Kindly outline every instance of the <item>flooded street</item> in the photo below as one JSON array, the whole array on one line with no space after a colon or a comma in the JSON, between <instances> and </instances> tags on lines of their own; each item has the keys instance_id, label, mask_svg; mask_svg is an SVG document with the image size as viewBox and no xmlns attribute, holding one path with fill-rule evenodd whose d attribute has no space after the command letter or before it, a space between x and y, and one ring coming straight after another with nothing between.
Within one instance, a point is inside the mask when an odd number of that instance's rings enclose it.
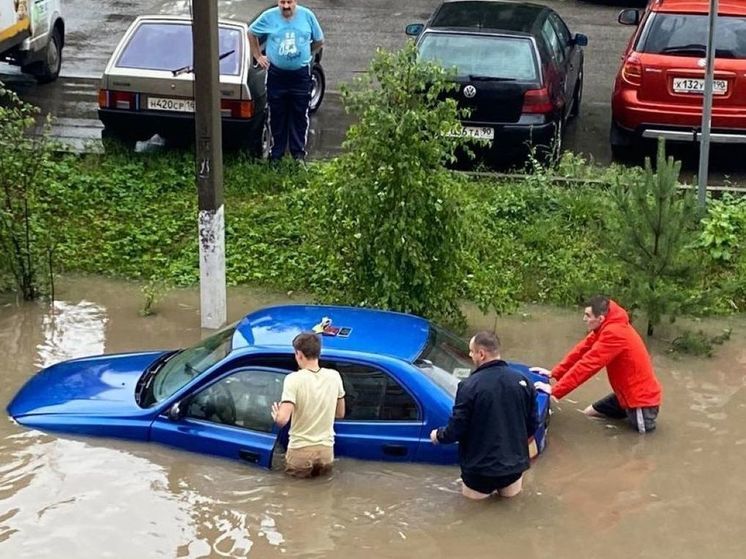
<instances>
[{"instance_id":1,"label":"flooded street","mask_svg":"<svg viewBox=\"0 0 746 559\"><path fill-rule=\"evenodd\" d=\"M709 359L671 356L660 341L651 344L655 367L665 391L657 432L644 438L618 425L588 420L578 410L610 391L602 373L554 407L546 449L527 474L523 494L511 501L466 502L460 495L458 467L338 460L332 478L309 481L288 479L281 473L153 444L44 434L15 425L3 413L0 422L0 556L9 558L292 557L424 557L428 559L469 557L542 558L743 558L746 484L740 473L746 458L746 316L696 324L695 329L733 328L732 338ZM144 319L137 314L145 299L136 285L86 278L61 281L53 314L46 304L20 305L0 298L0 355L4 356L0 397L2 409L35 370L61 360L95 353L183 347L200 339L198 291L170 291L156 307L158 314ZM497 319L497 330L509 359L550 367L585 333L579 311L531 306L514 316ZM229 291L229 320L235 320L257 306L287 301L287 296L246 290ZM470 329L491 328L495 320L470 312Z\"/></svg>"}]
</instances>

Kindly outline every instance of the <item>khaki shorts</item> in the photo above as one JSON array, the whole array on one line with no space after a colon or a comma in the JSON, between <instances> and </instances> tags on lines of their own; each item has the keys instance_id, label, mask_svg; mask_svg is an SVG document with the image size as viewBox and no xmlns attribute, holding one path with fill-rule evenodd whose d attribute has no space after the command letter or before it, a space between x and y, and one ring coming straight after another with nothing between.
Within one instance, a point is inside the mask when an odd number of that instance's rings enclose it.
<instances>
[{"instance_id":1,"label":"khaki shorts","mask_svg":"<svg viewBox=\"0 0 746 559\"><path fill-rule=\"evenodd\" d=\"M295 477L304 478L314 477L327 473L331 471L334 458L333 447L321 445L313 445L300 448L291 448L287 450L285 458L286 460L285 472L290 475Z\"/></svg>"}]
</instances>

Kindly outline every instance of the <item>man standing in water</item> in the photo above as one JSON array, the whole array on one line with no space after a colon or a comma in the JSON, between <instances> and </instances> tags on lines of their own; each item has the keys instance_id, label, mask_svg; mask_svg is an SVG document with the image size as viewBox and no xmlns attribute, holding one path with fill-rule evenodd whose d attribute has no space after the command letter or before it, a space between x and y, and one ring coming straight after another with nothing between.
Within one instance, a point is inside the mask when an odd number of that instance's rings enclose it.
<instances>
[{"instance_id":1,"label":"man standing in water","mask_svg":"<svg viewBox=\"0 0 746 559\"><path fill-rule=\"evenodd\" d=\"M447 426L431 431L431 440L434 444L458 442L464 496L471 499L484 499L496 493L504 497L514 497L521 491L523 474L530 466L528 443L529 435L534 433L537 427L535 408L535 391L531 382L501 359L499 341L495 333L483 331L476 334L469 342L470 356L476 367L469 377L459 384L451 417Z\"/></svg>"},{"instance_id":2,"label":"man standing in water","mask_svg":"<svg viewBox=\"0 0 746 559\"><path fill-rule=\"evenodd\" d=\"M288 147L293 158L303 160L306 154L305 149L309 120L308 113L311 94L311 69L314 55L323 47L324 36L320 26L312 11L297 4L296 0L278 0L278 6L265 11L250 25L249 32L250 47L257 64L267 71L266 85L269 110L269 123L272 136L271 161L280 160ZM260 40L266 36L266 56L261 53Z\"/></svg>"},{"instance_id":3,"label":"man standing in water","mask_svg":"<svg viewBox=\"0 0 746 559\"><path fill-rule=\"evenodd\" d=\"M292 419L286 456L286 473L295 477L305 478L318 476L331 470L334 457L333 451L334 435L333 425L335 418L343 418L345 414L344 390L340 374L336 370L319 367L321 343L316 334L308 332L299 334L293 341L296 362L301 369L288 375L284 381L281 403L273 403L271 413L272 418L281 429Z\"/></svg>"},{"instance_id":4,"label":"man standing in water","mask_svg":"<svg viewBox=\"0 0 746 559\"><path fill-rule=\"evenodd\" d=\"M625 419L634 429L643 434L654 430L661 400L661 386L654 373L649 355L643 340L631 325L626 311L614 301L605 296L597 295L590 299L584 311L583 319L586 323L588 334L550 371L539 368L531 369L558 381L551 389L547 383L536 387L551 393L555 398L560 399L582 384L606 366L612 393L585 408L584 413L590 417L606 417L616 419Z\"/></svg>"}]
</instances>

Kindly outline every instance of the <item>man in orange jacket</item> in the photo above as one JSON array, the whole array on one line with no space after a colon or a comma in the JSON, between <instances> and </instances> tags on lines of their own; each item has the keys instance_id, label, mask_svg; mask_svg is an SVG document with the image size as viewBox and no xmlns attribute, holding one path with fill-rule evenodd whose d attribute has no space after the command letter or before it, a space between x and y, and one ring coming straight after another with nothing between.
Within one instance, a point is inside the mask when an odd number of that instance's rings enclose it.
<instances>
[{"instance_id":1,"label":"man in orange jacket","mask_svg":"<svg viewBox=\"0 0 746 559\"><path fill-rule=\"evenodd\" d=\"M605 367L613 392L604 398L587 407L584 412L587 416L626 419L630 425L641 434L654 430L661 400L661 387L654 373L649 355L643 341L630 323L627 312L615 302L606 297L598 295L591 298L584 312L584 317L589 333L550 371L538 368L533 369L557 381L551 389L544 383L537 383L537 389L548 391L557 399L561 399Z\"/></svg>"}]
</instances>

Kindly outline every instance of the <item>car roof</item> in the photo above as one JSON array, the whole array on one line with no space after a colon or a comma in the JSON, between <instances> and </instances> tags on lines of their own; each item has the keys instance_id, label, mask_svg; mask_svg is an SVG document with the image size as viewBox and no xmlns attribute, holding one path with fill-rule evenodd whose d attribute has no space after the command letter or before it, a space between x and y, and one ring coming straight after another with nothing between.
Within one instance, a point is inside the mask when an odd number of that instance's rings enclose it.
<instances>
[{"instance_id":1,"label":"car roof","mask_svg":"<svg viewBox=\"0 0 746 559\"><path fill-rule=\"evenodd\" d=\"M387 311L354 307L313 305L284 305L264 308L249 314L238 323L233 340L233 349L252 347L272 348L292 352L292 340L301 332L310 331L326 317L330 318L332 328L350 328L349 336L322 335L322 353L326 350L341 350L353 352L381 354L412 362L423 352L430 334L430 324L426 319L412 315Z\"/></svg>"},{"instance_id":2,"label":"car roof","mask_svg":"<svg viewBox=\"0 0 746 559\"><path fill-rule=\"evenodd\" d=\"M548 7L532 3L485 0L456 0L442 3L432 17L428 25L429 28L466 29L484 31L497 31L527 34L531 34L538 19L543 19L544 14L551 12Z\"/></svg>"},{"instance_id":3,"label":"car roof","mask_svg":"<svg viewBox=\"0 0 746 559\"><path fill-rule=\"evenodd\" d=\"M187 23L191 24L192 18L186 15L147 14L149 15L139 15L132 23L132 27L143 22L183 23ZM238 20L221 18L217 21L220 25L229 26L233 26L248 27L246 23Z\"/></svg>"},{"instance_id":4,"label":"car roof","mask_svg":"<svg viewBox=\"0 0 746 559\"><path fill-rule=\"evenodd\" d=\"M709 14L711 0L654 0L649 8L654 12L675 13ZM718 15L746 15L746 3L741 0L719 0Z\"/></svg>"}]
</instances>

